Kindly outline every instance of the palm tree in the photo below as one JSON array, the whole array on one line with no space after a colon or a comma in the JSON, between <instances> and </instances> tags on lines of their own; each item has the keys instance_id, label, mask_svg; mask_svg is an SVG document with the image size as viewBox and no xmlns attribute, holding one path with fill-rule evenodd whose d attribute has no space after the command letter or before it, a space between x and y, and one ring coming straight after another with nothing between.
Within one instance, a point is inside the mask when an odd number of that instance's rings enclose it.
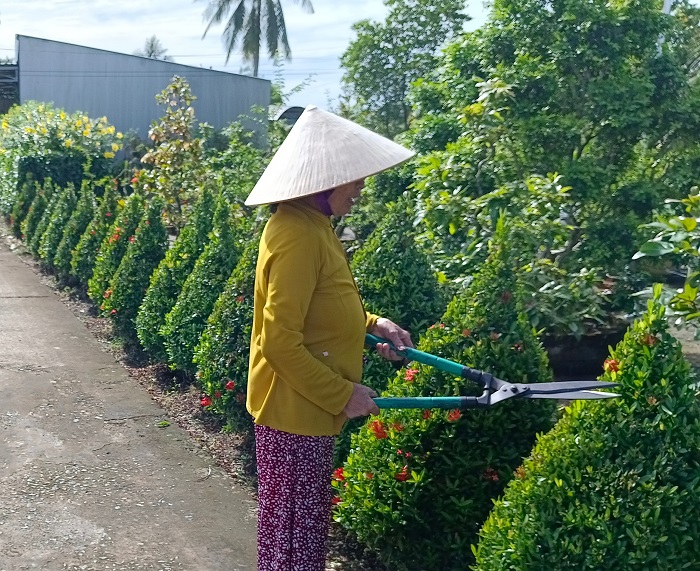
<instances>
[{"instance_id":1,"label":"palm tree","mask_svg":"<svg viewBox=\"0 0 700 571\"><path fill-rule=\"evenodd\" d=\"M164 48L160 41L155 35L154 35L146 40L143 48L132 52L136 55L153 59L168 61L173 62L173 57L165 55L168 50Z\"/></svg>"},{"instance_id":2,"label":"palm tree","mask_svg":"<svg viewBox=\"0 0 700 571\"><path fill-rule=\"evenodd\" d=\"M221 23L227 17L223 35L227 51L226 61L227 63L237 43L241 44L243 58L253 63L253 76L258 76L261 43L264 39L267 45L268 56L275 57L281 53L286 59L290 59L291 51L288 42L281 0L212 0L204 13L204 18L209 21L203 36L204 38L212 25ZM313 7L310 0L295 0L306 12L313 13Z\"/></svg>"}]
</instances>

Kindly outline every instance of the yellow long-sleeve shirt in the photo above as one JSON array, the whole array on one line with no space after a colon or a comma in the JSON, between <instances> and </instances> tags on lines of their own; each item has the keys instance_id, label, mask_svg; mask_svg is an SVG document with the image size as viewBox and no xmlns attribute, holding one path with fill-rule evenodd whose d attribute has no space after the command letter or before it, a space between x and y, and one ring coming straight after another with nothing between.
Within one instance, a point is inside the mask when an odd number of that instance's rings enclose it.
<instances>
[{"instance_id":1,"label":"yellow long-sleeve shirt","mask_svg":"<svg viewBox=\"0 0 700 571\"><path fill-rule=\"evenodd\" d=\"M337 435L346 419L342 412L352 393L352 384L361 381L364 334L375 325L377 317L365 312L341 244L335 235L327 216L299 200L281 204L270 218L262 235L256 271L254 320L251 341L247 407L257 423L290 433L312 436Z\"/></svg>"}]
</instances>

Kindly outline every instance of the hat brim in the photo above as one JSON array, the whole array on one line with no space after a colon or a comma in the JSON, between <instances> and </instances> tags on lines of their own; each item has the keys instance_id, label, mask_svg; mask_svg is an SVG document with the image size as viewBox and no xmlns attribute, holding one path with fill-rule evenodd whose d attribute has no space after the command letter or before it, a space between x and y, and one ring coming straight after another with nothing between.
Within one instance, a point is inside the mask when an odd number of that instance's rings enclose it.
<instances>
[{"instance_id":1,"label":"hat brim","mask_svg":"<svg viewBox=\"0 0 700 571\"><path fill-rule=\"evenodd\" d=\"M283 202L315 194L374 175L400 164L414 156L414 152L353 122L309 105L300 117L270 162L248 197L245 204L251 206Z\"/></svg>"}]
</instances>

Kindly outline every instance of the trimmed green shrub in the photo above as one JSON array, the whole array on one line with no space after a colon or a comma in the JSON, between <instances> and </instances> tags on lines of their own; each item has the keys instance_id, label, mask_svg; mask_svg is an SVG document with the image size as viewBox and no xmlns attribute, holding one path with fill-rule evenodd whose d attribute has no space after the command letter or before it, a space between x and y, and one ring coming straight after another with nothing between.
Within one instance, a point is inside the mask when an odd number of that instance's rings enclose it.
<instances>
[{"instance_id":1,"label":"trimmed green shrub","mask_svg":"<svg viewBox=\"0 0 700 571\"><path fill-rule=\"evenodd\" d=\"M65 227L76 208L77 197L73 183L68 183L65 188L58 193L57 199L53 209L51 218L39 242L38 253L44 265L48 268L53 268L53 261L55 254L64 232Z\"/></svg>"},{"instance_id":2,"label":"trimmed green shrub","mask_svg":"<svg viewBox=\"0 0 700 571\"><path fill-rule=\"evenodd\" d=\"M93 182L86 178L82 184L79 198L77 204L64 229L62 237L58 245L53 261L54 269L60 280L65 283L70 282L71 264L74 250L94 215L96 206L96 199L93 190Z\"/></svg>"},{"instance_id":3,"label":"trimmed green shrub","mask_svg":"<svg viewBox=\"0 0 700 571\"><path fill-rule=\"evenodd\" d=\"M164 362L168 360L160 330L165 322L165 317L175 304L185 282L206 245L212 226L212 215L214 211L215 197L212 191L205 185L185 226L151 277L150 284L136 318L137 333L142 346L151 357Z\"/></svg>"},{"instance_id":4,"label":"trimmed green shrub","mask_svg":"<svg viewBox=\"0 0 700 571\"><path fill-rule=\"evenodd\" d=\"M396 203L388 205L387 214L360 249L353 255L351 267L365 306L370 312L388 318L410 331L416 338L430 326L436 322L445 311L448 301L446 289L440 284L427 256L417 245L413 226L414 212L408 200L402 198ZM386 388L388 380L395 372L391 364L371 351L368 357L370 366L365 369L362 381L380 392Z\"/></svg>"},{"instance_id":5,"label":"trimmed green shrub","mask_svg":"<svg viewBox=\"0 0 700 571\"><path fill-rule=\"evenodd\" d=\"M138 344L138 339L134 321L147 289L151 275L165 255L167 247L167 233L163 219L164 203L162 199L155 197L150 200L133 236L129 237L125 253L105 292L101 310L112 317L117 335L129 344Z\"/></svg>"},{"instance_id":6,"label":"trimmed green shrub","mask_svg":"<svg viewBox=\"0 0 700 571\"><path fill-rule=\"evenodd\" d=\"M408 330L415 340L444 313L448 302L447 289L438 280L425 253L416 244L413 222L415 215L408 199L400 198L398 202L387 205L387 213L366 241L352 257L351 267L366 309L373 313L390 319ZM380 393L387 388L388 380L396 374L395 364L382 358L373 351L368 351L364 357L363 382ZM364 424L364 418L348 420L336 441L334 465L339 466L346 460L350 445L350 436Z\"/></svg>"},{"instance_id":7,"label":"trimmed green shrub","mask_svg":"<svg viewBox=\"0 0 700 571\"><path fill-rule=\"evenodd\" d=\"M27 247L32 238L36 232L36 229L48 205L48 201L53 188L46 185L41 185L35 181L35 195L28 210L27 215L20 225L22 239Z\"/></svg>"},{"instance_id":8,"label":"trimmed green shrub","mask_svg":"<svg viewBox=\"0 0 700 571\"><path fill-rule=\"evenodd\" d=\"M492 408L457 411L385 410L352 438L352 449L343 469L336 472L335 485L340 494L335 519L372 547L393 570L464 571L472 560L471 546L493 503L534 443L535 435L553 426L556 404L550 400L505 401ZM514 382L551 381L551 374L544 351L522 309L522 294L513 263L507 231L502 220L490 246L490 255L467 289L451 300L441 323L427 331L418 348ZM424 365L413 365L394 377L385 394L399 396L480 395L481 387Z\"/></svg>"},{"instance_id":9,"label":"trimmed green shrub","mask_svg":"<svg viewBox=\"0 0 700 571\"><path fill-rule=\"evenodd\" d=\"M195 352L193 361L198 367L197 378L204 391L212 398L211 409L224 415L230 428L235 431L252 433L252 419L245 406L248 372L248 361L252 329L255 274L260 237L264 223L261 222L252 235L222 293L217 300Z\"/></svg>"},{"instance_id":10,"label":"trimmed green shrub","mask_svg":"<svg viewBox=\"0 0 700 571\"><path fill-rule=\"evenodd\" d=\"M27 176L25 181L22 183L19 194L13 206L10 218L10 224L12 233L16 238L21 239L22 237L21 225L28 214L31 205L36 195L37 189L37 183L32 176Z\"/></svg>"},{"instance_id":11,"label":"trimmed green shrub","mask_svg":"<svg viewBox=\"0 0 700 571\"><path fill-rule=\"evenodd\" d=\"M88 283L93 274L98 253L101 245L113 224L123 204L118 197L116 183L104 179L95 183L93 188L95 195L99 195L98 191L102 184L102 197L99 201L95 214L78 241L71 259L71 275L78 281L82 288L87 288Z\"/></svg>"},{"instance_id":12,"label":"trimmed green shrub","mask_svg":"<svg viewBox=\"0 0 700 571\"><path fill-rule=\"evenodd\" d=\"M523 463L481 530L476 556L477 571L607 570L611 571L696 569L700 560L700 409L696 380L683 356L681 344L668 333L668 324L658 298L662 288L656 287L656 299L649 302L647 313L631 326L622 342L611 352L600 380L617 382L620 398L602 401L578 401L566 409L565 414L553 430L540 438L530 457Z\"/></svg>"},{"instance_id":13,"label":"trimmed green shrub","mask_svg":"<svg viewBox=\"0 0 700 571\"><path fill-rule=\"evenodd\" d=\"M54 212L57 208L64 190L54 184L52 180L47 178L43 185L48 202L31 237L27 243L28 250L36 257L39 257L39 249L41 242L43 236L50 223L53 218Z\"/></svg>"},{"instance_id":14,"label":"trimmed green shrub","mask_svg":"<svg viewBox=\"0 0 700 571\"><path fill-rule=\"evenodd\" d=\"M196 370L192 362L195 349L216 301L223 290L236 265L244 244L248 240L249 223L236 209L232 208L222 195L219 195L210 239L185 282L176 302L171 311L167 315L161 331L171 367L193 374Z\"/></svg>"},{"instance_id":15,"label":"trimmed green shrub","mask_svg":"<svg viewBox=\"0 0 700 571\"><path fill-rule=\"evenodd\" d=\"M125 205L118 213L106 236L100 245L95 261L94 271L88 282L88 295L95 305L101 308L105 293L126 251L129 240L134 234L141 217L144 204L144 197L137 192L128 197Z\"/></svg>"}]
</instances>

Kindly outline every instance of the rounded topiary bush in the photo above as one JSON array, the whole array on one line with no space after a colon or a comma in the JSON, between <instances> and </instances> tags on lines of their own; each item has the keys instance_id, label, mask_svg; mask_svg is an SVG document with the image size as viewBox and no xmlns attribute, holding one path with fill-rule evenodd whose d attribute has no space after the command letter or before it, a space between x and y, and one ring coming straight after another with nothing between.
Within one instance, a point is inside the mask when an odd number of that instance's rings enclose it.
<instances>
[{"instance_id":1,"label":"rounded topiary bush","mask_svg":"<svg viewBox=\"0 0 700 571\"><path fill-rule=\"evenodd\" d=\"M543 400L504 401L493 408L467 411L389 410L371 420L352 438L352 449L336 484L342 501L337 505L336 520L373 548L392 569L422 571L465 570L472 561L471 546L495 499L533 445L537 433L550 429L554 421L556 403ZM419 349L489 372L505 380L534 382L552 380L545 353L522 309L522 296L502 220L491 244L489 258L466 290L458 294L449 305L440 324L428 330L419 343ZM391 380L386 395L399 396L480 395L481 387L424 365L414 364Z\"/></svg>"},{"instance_id":2,"label":"rounded topiary bush","mask_svg":"<svg viewBox=\"0 0 700 571\"><path fill-rule=\"evenodd\" d=\"M427 256L419 247L415 240L414 218L415 214L408 199L402 197L398 202L387 205L387 213L366 241L352 256L351 267L366 309L373 313L390 319L408 330L415 340L443 314L448 302L447 288L439 282ZM388 381L397 372L394 364L382 358L373 351L368 351L365 355L362 383L380 392L386 389ZM335 454L335 464L340 465L346 459L350 443L350 437L365 422L361 418L348 421L336 441Z\"/></svg>"},{"instance_id":3,"label":"rounded topiary bush","mask_svg":"<svg viewBox=\"0 0 700 571\"><path fill-rule=\"evenodd\" d=\"M440 284L427 256L416 244L413 223L415 213L406 198L388 206L387 214L360 249L353 255L351 267L365 306L371 312L390 319L408 330L417 338L444 313L448 300L446 288ZM370 364L363 373L363 383L381 391L385 389L389 378L394 371L392 366L385 360L370 353L368 357Z\"/></svg>"},{"instance_id":4,"label":"rounded topiary bush","mask_svg":"<svg viewBox=\"0 0 700 571\"><path fill-rule=\"evenodd\" d=\"M29 236L25 235L25 241L27 248L35 257L38 256L38 251L41 239L52 218L53 212L60 198L61 193L61 189L55 186L51 179L45 179L42 189L42 193L46 200L44 207L41 211L38 207L36 213L38 218L33 231ZM39 200L39 207L43 201Z\"/></svg>"},{"instance_id":5,"label":"rounded topiary bush","mask_svg":"<svg viewBox=\"0 0 700 571\"><path fill-rule=\"evenodd\" d=\"M117 191L117 186L112 179L104 179L95 183L93 191L97 197L100 190L102 195L92 219L81 235L71 257L71 275L75 278L82 288L87 288L88 283L94 272L95 263L102 243L106 237L116 218L121 205Z\"/></svg>"},{"instance_id":6,"label":"rounded topiary bush","mask_svg":"<svg viewBox=\"0 0 700 571\"><path fill-rule=\"evenodd\" d=\"M697 380L683 356L681 344L669 333L663 307L656 301L650 301L647 313L634 323L606 361L601 380L618 382L619 398L602 401L578 401L569 407L554 429L540 438L530 457L523 463L482 529L476 555L477 571L613 570L618 571L696 569L700 560L700 411Z\"/></svg>"},{"instance_id":7,"label":"rounded topiary bush","mask_svg":"<svg viewBox=\"0 0 700 571\"><path fill-rule=\"evenodd\" d=\"M247 387L249 352L252 329L255 274L260 237L264 223L260 222L257 229L253 233L222 293L217 300L195 352L194 361L198 368L197 378L205 393L210 397L212 410L224 415L229 427L235 431L252 433L252 419L245 406Z\"/></svg>"},{"instance_id":8,"label":"rounded topiary bush","mask_svg":"<svg viewBox=\"0 0 700 571\"><path fill-rule=\"evenodd\" d=\"M104 299L100 308L104 313L110 315L113 321L117 335L124 341L132 345L138 344L135 322L136 315L147 290L151 274L164 257L167 247L167 232L163 218L164 212L164 203L160 198L154 197L149 201L134 233L128 240L125 253L104 294Z\"/></svg>"},{"instance_id":9,"label":"rounded topiary bush","mask_svg":"<svg viewBox=\"0 0 700 571\"><path fill-rule=\"evenodd\" d=\"M91 181L87 179L83 181L77 204L64 228L63 234L57 248L53 261L54 270L61 281L67 283L71 281L71 264L74 250L94 215L96 201Z\"/></svg>"},{"instance_id":10,"label":"rounded topiary bush","mask_svg":"<svg viewBox=\"0 0 700 571\"><path fill-rule=\"evenodd\" d=\"M28 249L29 243L36 232L36 229L40 222L48 205L48 203L53 187L46 184L41 185L37 182L35 185L35 193L26 215L20 225L20 229L21 237Z\"/></svg>"},{"instance_id":11,"label":"rounded topiary bush","mask_svg":"<svg viewBox=\"0 0 700 571\"><path fill-rule=\"evenodd\" d=\"M10 225L12 233L16 238L21 239L22 235L21 225L28 213L31 205L37 193L37 183L33 176L29 175L22 184L18 195L13 206L10 217Z\"/></svg>"},{"instance_id":12,"label":"rounded topiary bush","mask_svg":"<svg viewBox=\"0 0 700 571\"><path fill-rule=\"evenodd\" d=\"M232 208L223 195L218 195L214 218L213 229L210 233L209 240L196 262L192 272L187 278L173 308L167 315L161 331L171 367L176 368L185 373L194 374L196 369L192 361L195 349L216 301L223 290L237 263L239 256L248 237L250 223L237 208Z\"/></svg>"},{"instance_id":13,"label":"rounded topiary bush","mask_svg":"<svg viewBox=\"0 0 700 571\"><path fill-rule=\"evenodd\" d=\"M142 346L152 358L163 362L167 361L167 355L160 330L165 322L165 317L174 306L185 282L208 241L208 235L212 228L212 215L214 211L215 197L211 190L205 185L186 224L151 277L150 284L136 318L137 333Z\"/></svg>"},{"instance_id":14,"label":"rounded topiary bush","mask_svg":"<svg viewBox=\"0 0 700 571\"><path fill-rule=\"evenodd\" d=\"M50 268L54 267L53 261L59 244L63 236L64 230L73 212L75 211L77 202L77 196L73 183L68 183L64 189L58 192L56 202L53 208L51 218L40 240L38 248L38 254L45 267Z\"/></svg>"},{"instance_id":15,"label":"rounded topiary bush","mask_svg":"<svg viewBox=\"0 0 700 571\"><path fill-rule=\"evenodd\" d=\"M107 232L105 237L99 247L92 276L88 282L88 297L100 308L104 299L104 295L126 251L129 240L134 234L140 220L144 204L144 197L139 193L135 193L129 196L124 207L120 209L113 223Z\"/></svg>"}]
</instances>

